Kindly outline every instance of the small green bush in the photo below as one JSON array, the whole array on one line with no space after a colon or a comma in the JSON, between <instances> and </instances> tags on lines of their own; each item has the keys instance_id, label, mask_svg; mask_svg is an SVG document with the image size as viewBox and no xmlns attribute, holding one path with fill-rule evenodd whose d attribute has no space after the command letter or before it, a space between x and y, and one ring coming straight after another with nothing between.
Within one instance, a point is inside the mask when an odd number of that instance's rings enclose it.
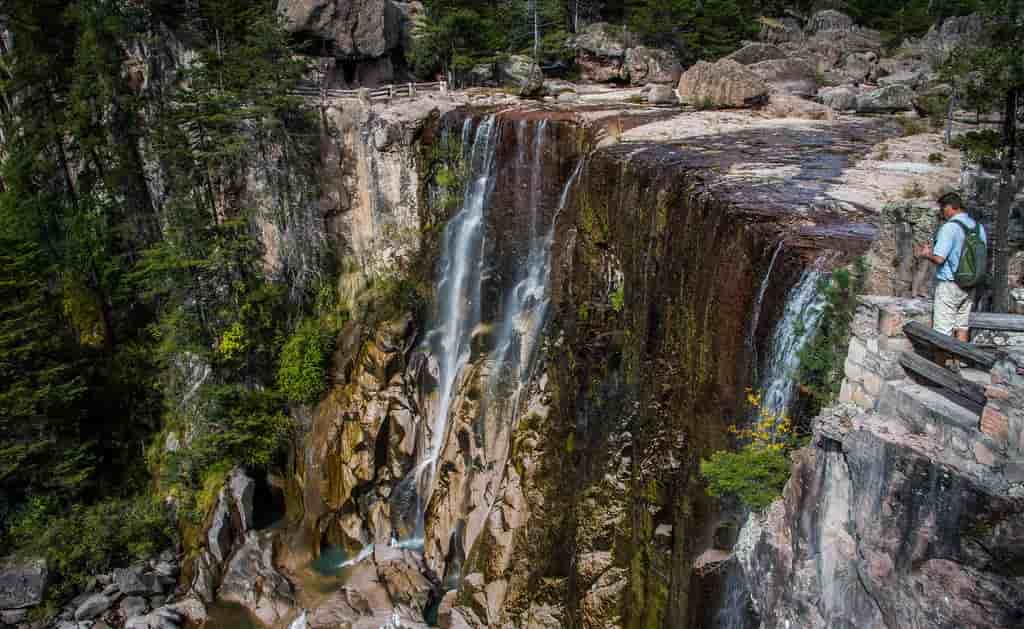
<instances>
[{"instance_id":1,"label":"small green bush","mask_svg":"<svg viewBox=\"0 0 1024 629\"><path fill-rule=\"evenodd\" d=\"M327 390L327 365L334 346L334 332L323 328L317 320L307 319L302 322L287 341L282 349L277 377L279 389L289 401L304 404L315 404Z\"/></svg>"},{"instance_id":2,"label":"small green bush","mask_svg":"<svg viewBox=\"0 0 1024 629\"><path fill-rule=\"evenodd\" d=\"M998 166L996 162L1003 137L999 131L992 129L986 129L979 131L971 131L953 139L950 145L961 150L966 161L970 163L980 163L987 166Z\"/></svg>"},{"instance_id":3,"label":"small green bush","mask_svg":"<svg viewBox=\"0 0 1024 629\"><path fill-rule=\"evenodd\" d=\"M931 153L928 157L928 161L933 164L938 164L944 162L945 158L943 154L939 153Z\"/></svg>"},{"instance_id":4,"label":"small green bush","mask_svg":"<svg viewBox=\"0 0 1024 629\"><path fill-rule=\"evenodd\" d=\"M781 412L775 412L763 405L762 395L748 390L747 401L756 412L758 420L748 428L731 427L729 431L736 436L743 444L738 451L719 451L700 463L701 474L708 482L708 492L715 497L733 496L737 498L750 509L762 510L780 496L790 474L789 453L799 445L799 439L788 416Z\"/></svg>"},{"instance_id":5,"label":"small green bush","mask_svg":"<svg viewBox=\"0 0 1024 629\"><path fill-rule=\"evenodd\" d=\"M273 462L291 433L292 421L285 413L283 402L275 392L266 390L249 390L239 385L229 385L212 388L208 416L189 448L195 459L197 469L205 471L213 467L238 465L253 468L266 468Z\"/></svg>"},{"instance_id":6,"label":"small green bush","mask_svg":"<svg viewBox=\"0 0 1024 629\"><path fill-rule=\"evenodd\" d=\"M910 136L925 133L929 131L927 124L921 120L907 117L897 117L896 121L902 129L902 136Z\"/></svg>"},{"instance_id":7,"label":"small green bush","mask_svg":"<svg viewBox=\"0 0 1024 629\"><path fill-rule=\"evenodd\" d=\"M77 504L70 507L51 496L30 498L13 514L9 534L12 547L21 555L46 557L53 580L47 591L48 600L59 601L82 589L90 577L153 554L172 545L173 528L165 508L148 496L140 495L133 498L108 500L89 506Z\"/></svg>"}]
</instances>

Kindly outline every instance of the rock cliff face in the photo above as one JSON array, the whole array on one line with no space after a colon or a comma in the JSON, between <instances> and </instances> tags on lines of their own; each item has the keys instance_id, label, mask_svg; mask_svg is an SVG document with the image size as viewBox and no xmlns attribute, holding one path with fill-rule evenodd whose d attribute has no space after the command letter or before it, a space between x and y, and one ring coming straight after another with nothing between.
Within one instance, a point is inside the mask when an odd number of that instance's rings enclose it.
<instances>
[{"instance_id":1,"label":"rock cliff face","mask_svg":"<svg viewBox=\"0 0 1024 629\"><path fill-rule=\"evenodd\" d=\"M801 452L782 501L776 502L762 517L751 516L736 547L765 627L1014 627L1024 622L1024 581L1020 541L1024 535L1024 498L1020 497L1020 474L1004 467L1008 462L997 455L960 454L897 413L876 414L842 406L817 419L813 444Z\"/></svg>"}]
</instances>

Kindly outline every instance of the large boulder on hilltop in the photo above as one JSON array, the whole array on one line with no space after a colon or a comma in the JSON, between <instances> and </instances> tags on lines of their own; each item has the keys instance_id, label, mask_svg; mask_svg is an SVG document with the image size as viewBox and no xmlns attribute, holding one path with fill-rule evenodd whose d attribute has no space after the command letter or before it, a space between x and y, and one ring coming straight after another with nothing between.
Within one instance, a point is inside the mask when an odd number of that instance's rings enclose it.
<instances>
[{"instance_id":1,"label":"large boulder on hilltop","mask_svg":"<svg viewBox=\"0 0 1024 629\"><path fill-rule=\"evenodd\" d=\"M573 44L576 50L576 60L582 80L598 82L621 81L627 79L624 65L627 45L623 28L604 23L596 23L588 26L575 37Z\"/></svg>"},{"instance_id":2,"label":"large boulder on hilltop","mask_svg":"<svg viewBox=\"0 0 1024 629\"><path fill-rule=\"evenodd\" d=\"M540 66L530 57L523 55L512 55L498 64L498 74L501 81L515 87L520 96L530 96L538 94L543 88L544 78Z\"/></svg>"},{"instance_id":3,"label":"large boulder on hilltop","mask_svg":"<svg viewBox=\"0 0 1024 629\"><path fill-rule=\"evenodd\" d=\"M749 43L726 57L745 65L777 59L782 59L787 57L787 53L777 46L763 43Z\"/></svg>"},{"instance_id":4,"label":"large boulder on hilltop","mask_svg":"<svg viewBox=\"0 0 1024 629\"><path fill-rule=\"evenodd\" d=\"M768 84L759 76L746 67L731 59L722 59L714 63L699 61L681 76L677 91L682 102L705 107L741 107L762 104L766 99L769 89Z\"/></svg>"},{"instance_id":5,"label":"large boulder on hilltop","mask_svg":"<svg viewBox=\"0 0 1024 629\"><path fill-rule=\"evenodd\" d=\"M675 84L679 79L682 73L682 66L675 54L671 51L640 46L628 49L625 54L625 72L631 84L638 85L652 83Z\"/></svg>"},{"instance_id":6,"label":"large boulder on hilltop","mask_svg":"<svg viewBox=\"0 0 1024 629\"><path fill-rule=\"evenodd\" d=\"M42 602L49 575L45 559L31 559L25 560L9 557L0 560L0 610L11 610L27 608L37 605Z\"/></svg>"},{"instance_id":7,"label":"large boulder on hilltop","mask_svg":"<svg viewBox=\"0 0 1024 629\"><path fill-rule=\"evenodd\" d=\"M857 98L856 110L860 113L889 113L897 111L908 111L913 109L915 94L908 86L896 84L883 87L859 94Z\"/></svg>"},{"instance_id":8,"label":"large boulder on hilltop","mask_svg":"<svg viewBox=\"0 0 1024 629\"><path fill-rule=\"evenodd\" d=\"M797 58L783 58L763 61L746 66L750 71L764 80L774 89L783 92L811 97L815 95L817 90L816 68L805 60Z\"/></svg>"},{"instance_id":9,"label":"large boulder on hilltop","mask_svg":"<svg viewBox=\"0 0 1024 629\"><path fill-rule=\"evenodd\" d=\"M807 34L811 35L826 32L846 32L854 29L855 25L853 19L849 16L839 11L828 9L816 13L808 20L805 30Z\"/></svg>"},{"instance_id":10,"label":"large boulder on hilltop","mask_svg":"<svg viewBox=\"0 0 1024 629\"><path fill-rule=\"evenodd\" d=\"M400 44L402 31L402 14L391 0L278 0L277 8L287 31L321 40L328 44L330 53L339 57L362 59L384 56Z\"/></svg>"}]
</instances>

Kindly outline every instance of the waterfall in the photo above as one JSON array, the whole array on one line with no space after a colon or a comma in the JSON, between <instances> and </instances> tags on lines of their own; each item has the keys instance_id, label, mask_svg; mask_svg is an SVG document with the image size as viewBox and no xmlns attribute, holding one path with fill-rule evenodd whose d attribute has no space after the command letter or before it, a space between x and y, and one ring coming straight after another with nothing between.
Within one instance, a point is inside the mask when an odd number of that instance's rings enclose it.
<instances>
[{"instance_id":1,"label":"waterfall","mask_svg":"<svg viewBox=\"0 0 1024 629\"><path fill-rule=\"evenodd\" d=\"M824 298L818 289L823 273L813 267L804 271L799 281L788 295L782 319L775 327L765 373L762 380L763 406L766 410L777 413L789 412L796 387L795 372L799 366L800 352L815 333L824 307Z\"/></svg>"},{"instance_id":2,"label":"waterfall","mask_svg":"<svg viewBox=\"0 0 1024 629\"><path fill-rule=\"evenodd\" d=\"M817 290L823 273L812 267L804 271L796 285L788 293L782 318L774 328L765 371L761 383L763 411L774 413L789 413L796 388L795 373L799 367L800 352L817 331L824 305L824 296ZM726 569L720 607L716 615L715 626L719 629L753 629L759 626L751 610L749 590L738 562L732 560ZM760 304L775 260L782 248L781 242L772 258L768 272L761 286L756 305L755 318L759 315ZM747 513L744 509L738 521L745 521Z\"/></svg>"},{"instance_id":3,"label":"waterfall","mask_svg":"<svg viewBox=\"0 0 1024 629\"><path fill-rule=\"evenodd\" d=\"M404 547L415 547L421 544L424 530L424 513L432 491L437 461L446 438L452 400L458 379L470 356L470 335L481 319L481 286L484 264L484 213L494 187L497 141L500 134L498 119L493 115L484 119L473 134L472 120L467 118L462 129L463 158L468 167L468 175L461 209L448 223L444 231L436 288L437 302L432 327L425 336L424 347L436 361L437 399L425 433L421 432L416 465L403 482L398 494L414 493L416 498L415 537L398 543Z\"/></svg>"},{"instance_id":4,"label":"waterfall","mask_svg":"<svg viewBox=\"0 0 1024 629\"><path fill-rule=\"evenodd\" d=\"M764 296L770 283L771 275L777 260L784 247L784 240L780 240L777 244L764 277L759 288L755 301L752 313L751 325L749 327L746 342L746 346L750 352L751 359L751 363L756 369L757 361L755 337L760 318Z\"/></svg>"}]
</instances>

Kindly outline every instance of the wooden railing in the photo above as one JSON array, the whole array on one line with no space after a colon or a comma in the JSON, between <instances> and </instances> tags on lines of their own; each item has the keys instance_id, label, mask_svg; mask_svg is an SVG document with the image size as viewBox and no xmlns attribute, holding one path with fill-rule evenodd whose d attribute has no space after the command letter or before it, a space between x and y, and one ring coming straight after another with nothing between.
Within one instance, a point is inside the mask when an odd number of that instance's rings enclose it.
<instances>
[{"instance_id":1,"label":"wooden railing","mask_svg":"<svg viewBox=\"0 0 1024 629\"><path fill-rule=\"evenodd\" d=\"M392 101L402 98L414 98L421 94L433 92L447 93L448 87L445 81L420 83L391 84L377 88L369 89L365 88L348 90L328 89L312 84L301 84L293 91L296 95L315 98L328 99L360 99L363 91L371 101Z\"/></svg>"}]
</instances>

